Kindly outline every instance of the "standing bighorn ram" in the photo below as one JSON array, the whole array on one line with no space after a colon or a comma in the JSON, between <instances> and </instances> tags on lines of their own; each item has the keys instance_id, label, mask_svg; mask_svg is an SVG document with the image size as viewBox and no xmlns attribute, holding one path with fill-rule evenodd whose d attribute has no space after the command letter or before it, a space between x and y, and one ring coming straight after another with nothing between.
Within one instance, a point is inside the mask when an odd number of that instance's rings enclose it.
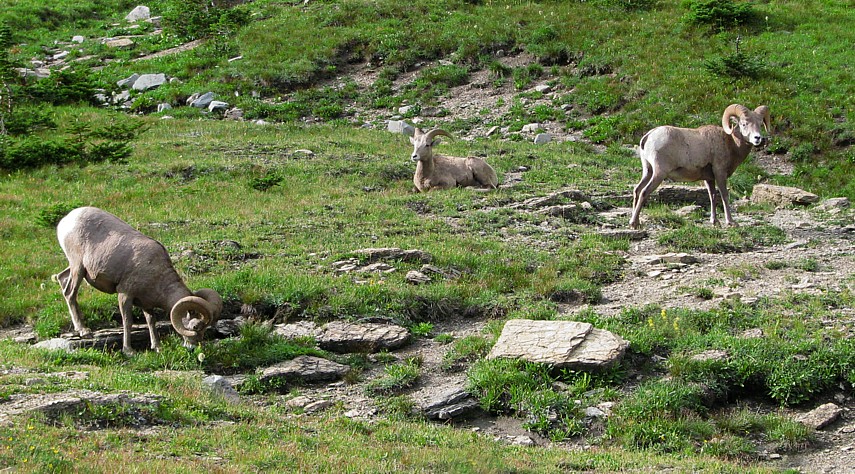
<instances>
[{"instance_id":1,"label":"standing bighorn ram","mask_svg":"<svg viewBox=\"0 0 855 474\"><path fill-rule=\"evenodd\" d=\"M417 127L410 140L414 147L411 159L417 163L413 181L418 191L423 192L435 189L446 189L458 186L464 187L471 186L494 189L498 186L498 179L495 171L484 159L477 157L458 157L446 156L433 153L433 146L440 142L439 135L451 137L450 134L441 129L434 129L425 133Z\"/></svg>"},{"instance_id":2,"label":"standing bighorn ram","mask_svg":"<svg viewBox=\"0 0 855 474\"><path fill-rule=\"evenodd\" d=\"M59 282L70 312L74 328L82 337L92 332L83 325L77 299L78 292L84 279L93 287L105 293L117 293L123 326L123 353L133 354L130 341L133 305L140 307L146 319L150 335L152 349L159 350L159 343L151 310L155 307L169 311L173 327L184 339L184 347L193 348L202 339L205 329L219 317L223 305L222 298L212 289L201 289L192 294L175 270L165 247L159 242L141 233L111 213L94 207L81 207L71 211L58 223L57 232L59 243L69 262L69 267L53 277Z\"/></svg>"},{"instance_id":3,"label":"standing bighorn ram","mask_svg":"<svg viewBox=\"0 0 855 474\"><path fill-rule=\"evenodd\" d=\"M711 209L710 223L717 224L715 197L717 187L722 200L727 225L733 225L726 181L746 158L753 146L759 146L765 141L761 131L765 127L767 134L770 128L769 107L760 105L753 111L739 104L732 104L725 109L722 118L722 126L708 125L693 129L664 126L654 128L641 138L639 153L643 170L641 179L633 193L634 200L630 227L638 228L641 208L652 192L667 178L679 181L704 181L709 194ZM737 127L731 124L732 118L737 120Z\"/></svg>"}]
</instances>

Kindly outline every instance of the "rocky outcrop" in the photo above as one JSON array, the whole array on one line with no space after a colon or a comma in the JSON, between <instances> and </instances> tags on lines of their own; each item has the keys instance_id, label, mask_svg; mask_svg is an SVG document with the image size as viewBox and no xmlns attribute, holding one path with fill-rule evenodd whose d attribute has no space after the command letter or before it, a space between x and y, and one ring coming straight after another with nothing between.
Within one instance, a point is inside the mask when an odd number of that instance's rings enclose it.
<instances>
[{"instance_id":1,"label":"rocky outcrop","mask_svg":"<svg viewBox=\"0 0 855 474\"><path fill-rule=\"evenodd\" d=\"M819 201L819 197L812 193L793 187L778 186L766 184L756 184L753 189L751 199L752 203L766 203L775 205L777 207L784 207L794 205L805 205L815 203Z\"/></svg>"},{"instance_id":2,"label":"rocky outcrop","mask_svg":"<svg viewBox=\"0 0 855 474\"><path fill-rule=\"evenodd\" d=\"M342 321L336 321L326 324L323 328L322 333L317 336L318 345L325 350L338 353L372 353L384 350L393 350L404 346L409 340L409 331L405 328L396 325L376 323L353 323Z\"/></svg>"},{"instance_id":3,"label":"rocky outcrop","mask_svg":"<svg viewBox=\"0 0 855 474\"><path fill-rule=\"evenodd\" d=\"M291 360L263 369L260 374L259 381L263 383L270 383L277 380L287 384L308 383L321 383L337 381L346 375L351 367L321 358L310 356L299 356Z\"/></svg>"},{"instance_id":4,"label":"rocky outcrop","mask_svg":"<svg viewBox=\"0 0 855 474\"><path fill-rule=\"evenodd\" d=\"M553 365L554 367L584 370L605 368L619 361L628 347L628 342L611 332L593 327L590 323L567 321L539 321L518 319L507 321L498 340L487 357L488 359L503 358L511 358Z\"/></svg>"}]
</instances>

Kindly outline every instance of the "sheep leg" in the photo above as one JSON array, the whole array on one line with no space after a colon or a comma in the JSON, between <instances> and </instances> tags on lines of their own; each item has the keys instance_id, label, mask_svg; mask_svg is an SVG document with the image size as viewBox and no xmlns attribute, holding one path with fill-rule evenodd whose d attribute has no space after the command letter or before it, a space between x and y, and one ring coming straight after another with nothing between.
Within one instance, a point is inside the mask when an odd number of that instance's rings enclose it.
<instances>
[{"instance_id":1,"label":"sheep leg","mask_svg":"<svg viewBox=\"0 0 855 474\"><path fill-rule=\"evenodd\" d=\"M159 339L158 335L156 331L156 321L153 315L147 311L143 311L146 321L150 335L151 349L157 352L160 352L160 346Z\"/></svg>"},{"instance_id":2,"label":"sheep leg","mask_svg":"<svg viewBox=\"0 0 855 474\"><path fill-rule=\"evenodd\" d=\"M727 174L715 173L715 180L721 196L724 210L726 224L730 226L735 226L737 225L732 218L729 199L729 192L727 188Z\"/></svg>"},{"instance_id":3,"label":"sheep leg","mask_svg":"<svg viewBox=\"0 0 855 474\"><path fill-rule=\"evenodd\" d=\"M119 307L122 319L123 331L123 346L122 351L125 355L130 356L136 354L131 345L131 341L130 336L132 328L132 314L133 300L124 293L119 293L118 295Z\"/></svg>"},{"instance_id":4,"label":"sheep leg","mask_svg":"<svg viewBox=\"0 0 855 474\"><path fill-rule=\"evenodd\" d=\"M630 227L634 229L638 228L641 210L644 204L649 197L659 186L665 180L665 174L656 172L653 172L648 181L641 189L639 193L633 209L632 216L630 220ZM638 186L642 186L640 182Z\"/></svg>"},{"instance_id":5,"label":"sheep leg","mask_svg":"<svg viewBox=\"0 0 855 474\"><path fill-rule=\"evenodd\" d=\"M80 287L83 280L83 272L80 268L73 270L70 266L55 276L56 281L60 284L62 292L67 304L71 317L74 330L82 337L88 337L92 331L84 326L83 321L77 299Z\"/></svg>"},{"instance_id":6,"label":"sheep leg","mask_svg":"<svg viewBox=\"0 0 855 474\"><path fill-rule=\"evenodd\" d=\"M644 187L649 181L652 170L650 166L646 161L642 160L642 176L640 181L635 187L633 191L633 203L632 208L635 208L641 191Z\"/></svg>"},{"instance_id":7,"label":"sheep leg","mask_svg":"<svg viewBox=\"0 0 855 474\"><path fill-rule=\"evenodd\" d=\"M710 221L711 225L716 225L718 222L716 210L716 193L715 184L713 180L704 180L708 192L710 203Z\"/></svg>"}]
</instances>

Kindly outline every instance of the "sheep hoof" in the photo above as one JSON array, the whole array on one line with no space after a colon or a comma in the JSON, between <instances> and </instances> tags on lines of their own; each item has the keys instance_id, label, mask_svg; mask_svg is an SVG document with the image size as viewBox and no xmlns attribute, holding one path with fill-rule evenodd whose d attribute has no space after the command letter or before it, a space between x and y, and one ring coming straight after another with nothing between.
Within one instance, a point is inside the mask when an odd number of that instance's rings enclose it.
<instances>
[{"instance_id":1,"label":"sheep hoof","mask_svg":"<svg viewBox=\"0 0 855 474\"><path fill-rule=\"evenodd\" d=\"M134 356L136 355L136 351L131 348L123 348L122 351L125 356L130 357Z\"/></svg>"},{"instance_id":2,"label":"sheep hoof","mask_svg":"<svg viewBox=\"0 0 855 474\"><path fill-rule=\"evenodd\" d=\"M91 329L87 328L83 327L85 328L82 328L77 331L78 333L81 338L87 338L91 337L92 333Z\"/></svg>"}]
</instances>

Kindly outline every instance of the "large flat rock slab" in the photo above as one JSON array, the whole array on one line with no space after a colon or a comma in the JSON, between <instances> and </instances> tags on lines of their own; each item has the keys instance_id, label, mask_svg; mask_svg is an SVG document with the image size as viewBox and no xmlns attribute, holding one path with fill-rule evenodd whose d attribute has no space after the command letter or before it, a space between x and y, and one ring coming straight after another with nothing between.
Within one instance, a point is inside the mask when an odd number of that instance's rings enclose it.
<instances>
[{"instance_id":1,"label":"large flat rock slab","mask_svg":"<svg viewBox=\"0 0 855 474\"><path fill-rule=\"evenodd\" d=\"M404 346L409 340L409 332L406 328L391 324L369 323L353 323L342 321L333 321L324 326L322 332L317 338L318 345L323 349L338 353L372 353L384 350L393 350Z\"/></svg>"},{"instance_id":2,"label":"large flat rock slab","mask_svg":"<svg viewBox=\"0 0 855 474\"><path fill-rule=\"evenodd\" d=\"M298 385L302 383L320 383L337 381L346 375L350 369L348 366L317 357L309 356L299 356L291 360L263 369L258 380L262 382L270 382L277 379L292 385Z\"/></svg>"},{"instance_id":3,"label":"large flat rock slab","mask_svg":"<svg viewBox=\"0 0 855 474\"><path fill-rule=\"evenodd\" d=\"M629 344L626 340L608 331L596 328L589 323L570 321L539 321L518 319L507 321L498 340L487 357L488 359L503 358L520 359L533 362L550 364L558 368L585 369L597 369L607 367L617 362L623 355Z\"/></svg>"}]
</instances>

